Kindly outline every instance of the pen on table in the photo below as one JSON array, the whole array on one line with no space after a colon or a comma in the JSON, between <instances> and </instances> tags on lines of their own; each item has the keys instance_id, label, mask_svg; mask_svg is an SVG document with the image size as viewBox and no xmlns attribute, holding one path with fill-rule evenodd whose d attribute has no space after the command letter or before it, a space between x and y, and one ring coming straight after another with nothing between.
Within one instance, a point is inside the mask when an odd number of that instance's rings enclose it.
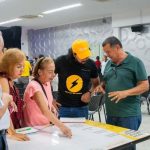
<instances>
[{"instance_id":1,"label":"pen on table","mask_svg":"<svg viewBox=\"0 0 150 150\"><path fill-rule=\"evenodd\" d=\"M18 130L18 132L27 131L33 129L31 128L25 128L27 129L22 129Z\"/></svg>"}]
</instances>

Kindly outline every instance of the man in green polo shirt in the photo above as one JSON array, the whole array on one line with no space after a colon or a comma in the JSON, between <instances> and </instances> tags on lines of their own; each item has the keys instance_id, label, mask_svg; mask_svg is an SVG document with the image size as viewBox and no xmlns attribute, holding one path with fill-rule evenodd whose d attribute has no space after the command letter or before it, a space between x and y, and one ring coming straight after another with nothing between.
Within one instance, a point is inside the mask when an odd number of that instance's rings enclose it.
<instances>
[{"instance_id":1,"label":"man in green polo shirt","mask_svg":"<svg viewBox=\"0 0 150 150\"><path fill-rule=\"evenodd\" d=\"M106 96L106 100L105 104L106 104L107 119L106 123L110 124L127 128L135 130L138 130L139 127L141 122L140 96L140 94L141 94L148 90L149 86L146 73L145 68L141 60L127 52L123 51L121 42L115 37L109 37L102 44L104 52L110 59L105 68L104 73L105 90ZM101 86L99 86L99 91L103 91L104 92Z\"/></svg>"}]
</instances>

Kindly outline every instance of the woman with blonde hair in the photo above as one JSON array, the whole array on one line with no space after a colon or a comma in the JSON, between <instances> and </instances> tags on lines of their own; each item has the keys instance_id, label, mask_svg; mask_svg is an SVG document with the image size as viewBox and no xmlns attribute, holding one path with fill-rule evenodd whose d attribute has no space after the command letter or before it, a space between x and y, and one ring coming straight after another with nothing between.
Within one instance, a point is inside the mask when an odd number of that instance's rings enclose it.
<instances>
[{"instance_id":1,"label":"woman with blonde hair","mask_svg":"<svg viewBox=\"0 0 150 150\"><path fill-rule=\"evenodd\" d=\"M2 88L2 92L8 93L13 96L13 101L14 101L18 108L18 111L16 112L11 108L13 107L9 107L10 114L12 122L11 121L11 126L8 130L9 135L13 138L19 140L29 140L29 139L26 135L22 134L17 134L14 129L23 127L22 126L23 120L23 102L19 96L19 95L18 91L14 85L14 84L13 80L19 78L21 75L23 71L24 66L25 56L23 52L20 50L15 48L13 49L9 49L5 52L0 61L0 84Z\"/></svg>"},{"instance_id":2,"label":"woman with blonde hair","mask_svg":"<svg viewBox=\"0 0 150 150\"><path fill-rule=\"evenodd\" d=\"M52 111L56 111L55 110L52 104L53 99L51 89L50 81L52 81L55 75L54 70L55 70L55 66L53 61L51 58L47 57L41 57L35 65L33 72L34 79L29 83L25 91L24 95L24 99L26 106L24 110L24 114L25 124L27 126L34 126L49 125L50 123L51 122L59 128L62 132L64 134L69 137L73 136L72 135L71 130L67 127L61 122L60 122L56 116Z\"/></svg>"}]
</instances>

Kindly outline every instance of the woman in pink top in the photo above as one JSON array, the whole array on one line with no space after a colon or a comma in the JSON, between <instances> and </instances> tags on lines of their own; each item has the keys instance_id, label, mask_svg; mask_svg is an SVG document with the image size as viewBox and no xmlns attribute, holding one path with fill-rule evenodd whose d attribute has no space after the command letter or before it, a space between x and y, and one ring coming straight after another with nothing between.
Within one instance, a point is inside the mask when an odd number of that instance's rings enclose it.
<instances>
[{"instance_id":1,"label":"woman in pink top","mask_svg":"<svg viewBox=\"0 0 150 150\"><path fill-rule=\"evenodd\" d=\"M71 130L67 127L61 122L57 119L56 115L53 113L51 112L55 110L52 104L53 97L52 96L50 82L54 77L55 75L54 73L55 67L54 63L52 59L48 57L43 57L39 59L34 68L33 73L34 78L28 85L25 91L24 96L24 100L26 105L24 110L24 114L25 126L31 126L46 125L51 123L49 122L51 122L57 126L63 133L69 137L73 136L72 135Z\"/></svg>"}]
</instances>

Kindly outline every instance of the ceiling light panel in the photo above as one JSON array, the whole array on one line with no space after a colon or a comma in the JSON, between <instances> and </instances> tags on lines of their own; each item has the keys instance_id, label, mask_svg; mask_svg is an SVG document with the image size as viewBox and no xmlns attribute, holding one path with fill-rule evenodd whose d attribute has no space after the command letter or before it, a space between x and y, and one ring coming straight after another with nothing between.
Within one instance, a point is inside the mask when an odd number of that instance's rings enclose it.
<instances>
[{"instance_id":1,"label":"ceiling light panel","mask_svg":"<svg viewBox=\"0 0 150 150\"><path fill-rule=\"evenodd\" d=\"M0 22L0 25L8 24L14 22L16 22L21 20L23 19L17 18L15 19L9 20L2 22Z\"/></svg>"},{"instance_id":2,"label":"ceiling light panel","mask_svg":"<svg viewBox=\"0 0 150 150\"><path fill-rule=\"evenodd\" d=\"M76 3L78 4L74 4L61 7L54 9L49 10L44 12L41 13L43 14L48 14L56 12L65 10L73 8L82 6L82 4L80 3Z\"/></svg>"}]
</instances>

